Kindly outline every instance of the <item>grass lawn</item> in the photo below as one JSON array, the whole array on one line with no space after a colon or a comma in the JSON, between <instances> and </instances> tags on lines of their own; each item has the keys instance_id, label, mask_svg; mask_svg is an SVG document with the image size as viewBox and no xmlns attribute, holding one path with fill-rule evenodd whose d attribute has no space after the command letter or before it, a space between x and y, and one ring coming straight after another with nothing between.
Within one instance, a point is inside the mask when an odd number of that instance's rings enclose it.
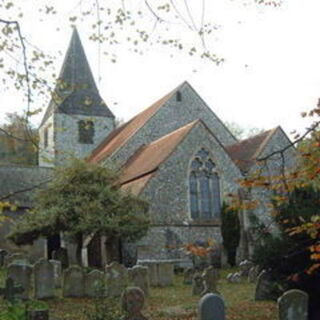
<instances>
[{"instance_id":1,"label":"grass lawn","mask_svg":"<svg viewBox=\"0 0 320 320\"><path fill-rule=\"evenodd\" d=\"M151 288L151 294L146 306L144 313L150 320L164 320L166 319L197 320L196 314L199 297L195 297L191 295L191 287L183 284L181 275L177 275L173 286L166 288ZM225 279L230 270L225 270L221 272L221 279L219 283L218 289L225 300L227 316L227 320L253 320L257 319L266 320L274 320L278 319L276 302L256 302L253 300L255 284L249 284L245 281L239 284L229 284ZM57 298L46 302L49 304L51 320L92 320L85 317L85 312L93 308L92 300L83 298L79 299L68 298L68 299ZM0 270L0 282L2 286L5 273ZM0 300L0 311L4 305L3 300ZM116 305L117 301L112 304Z\"/></svg>"}]
</instances>

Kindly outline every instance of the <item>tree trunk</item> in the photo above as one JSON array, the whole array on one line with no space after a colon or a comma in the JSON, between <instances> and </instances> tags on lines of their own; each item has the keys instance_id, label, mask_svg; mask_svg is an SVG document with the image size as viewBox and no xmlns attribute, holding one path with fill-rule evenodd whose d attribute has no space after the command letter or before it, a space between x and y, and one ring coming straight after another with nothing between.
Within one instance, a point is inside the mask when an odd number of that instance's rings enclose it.
<instances>
[{"instance_id":1,"label":"tree trunk","mask_svg":"<svg viewBox=\"0 0 320 320\"><path fill-rule=\"evenodd\" d=\"M114 261L121 263L122 258L121 255L121 247L119 238L115 237L108 237L105 243L106 252L106 256L107 264L109 264Z\"/></svg>"}]
</instances>

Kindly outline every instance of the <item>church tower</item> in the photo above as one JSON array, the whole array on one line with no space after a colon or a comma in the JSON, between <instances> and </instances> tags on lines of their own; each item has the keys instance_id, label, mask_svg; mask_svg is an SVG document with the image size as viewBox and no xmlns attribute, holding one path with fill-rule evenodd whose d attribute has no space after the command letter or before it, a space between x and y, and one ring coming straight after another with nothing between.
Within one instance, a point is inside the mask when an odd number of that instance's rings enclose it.
<instances>
[{"instance_id":1,"label":"church tower","mask_svg":"<svg viewBox=\"0 0 320 320\"><path fill-rule=\"evenodd\" d=\"M82 158L86 157L115 127L115 117L103 101L100 95L95 82L76 28L74 28L72 36L52 98L42 120L39 130L39 166L51 167L63 165L73 157Z\"/></svg>"}]
</instances>

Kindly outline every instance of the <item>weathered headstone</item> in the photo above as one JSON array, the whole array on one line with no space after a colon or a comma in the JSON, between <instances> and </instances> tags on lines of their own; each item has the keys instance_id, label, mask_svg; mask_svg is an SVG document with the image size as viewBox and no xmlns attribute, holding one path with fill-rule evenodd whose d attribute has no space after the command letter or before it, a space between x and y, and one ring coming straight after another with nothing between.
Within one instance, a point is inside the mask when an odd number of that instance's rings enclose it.
<instances>
[{"instance_id":1,"label":"weathered headstone","mask_svg":"<svg viewBox=\"0 0 320 320\"><path fill-rule=\"evenodd\" d=\"M64 271L63 286L63 296L66 297L83 297L84 295L84 273L82 269L78 266L72 266L70 267Z\"/></svg>"},{"instance_id":2,"label":"weathered headstone","mask_svg":"<svg viewBox=\"0 0 320 320\"><path fill-rule=\"evenodd\" d=\"M27 313L27 320L49 320L49 310L28 310Z\"/></svg>"},{"instance_id":3,"label":"weathered headstone","mask_svg":"<svg viewBox=\"0 0 320 320\"><path fill-rule=\"evenodd\" d=\"M62 266L60 261L56 260L50 260L48 261L52 264L54 272L54 276L55 288L61 288L62 286Z\"/></svg>"},{"instance_id":4,"label":"weathered headstone","mask_svg":"<svg viewBox=\"0 0 320 320\"><path fill-rule=\"evenodd\" d=\"M18 293L22 293L24 290L21 285L18 285L16 286L13 280L14 279L8 278L6 280L5 286L4 288L0 288L0 296L3 296L5 300L10 301L8 302L14 303L16 296Z\"/></svg>"},{"instance_id":5,"label":"weathered headstone","mask_svg":"<svg viewBox=\"0 0 320 320\"><path fill-rule=\"evenodd\" d=\"M69 267L69 262L68 253L66 248L58 248L58 249L52 252L52 256L53 260L57 260L61 262L62 269L65 269Z\"/></svg>"},{"instance_id":6,"label":"weathered headstone","mask_svg":"<svg viewBox=\"0 0 320 320\"><path fill-rule=\"evenodd\" d=\"M272 278L271 274L265 271L262 271L258 277L255 293L255 299L256 301L263 300L274 300L276 299L275 292L275 288L276 284Z\"/></svg>"},{"instance_id":7,"label":"weathered headstone","mask_svg":"<svg viewBox=\"0 0 320 320\"><path fill-rule=\"evenodd\" d=\"M243 260L245 261L241 261L239 265L240 271L241 278L242 277L246 277L244 278L248 277L249 271L253 266L253 263L252 262L248 260Z\"/></svg>"},{"instance_id":8,"label":"weathered headstone","mask_svg":"<svg viewBox=\"0 0 320 320\"><path fill-rule=\"evenodd\" d=\"M240 283L241 281L241 276L239 272L235 272L237 273L232 274L231 281L231 283Z\"/></svg>"},{"instance_id":9,"label":"weathered headstone","mask_svg":"<svg viewBox=\"0 0 320 320\"><path fill-rule=\"evenodd\" d=\"M278 299L279 316L279 320L308 320L308 294L300 290L294 289L286 292Z\"/></svg>"},{"instance_id":10,"label":"weathered headstone","mask_svg":"<svg viewBox=\"0 0 320 320\"><path fill-rule=\"evenodd\" d=\"M3 267L5 264L5 257L6 255L7 257L8 253L6 250L2 249L0 249L0 267Z\"/></svg>"},{"instance_id":11,"label":"weathered headstone","mask_svg":"<svg viewBox=\"0 0 320 320\"><path fill-rule=\"evenodd\" d=\"M192 268L187 268L184 272L184 276L183 283L187 285L191 285L192 284L192 280L194 273L194 269Z\"/></svg>"},{"instance_id":12,"label":"weathered headstone","mask_svg":"<svg viewBox=\"0 0 320 320\"><path fill-rule=\"evenodd\" d=\"M92 270L91 272L85 275L85 295L89 297L101 297L105 295L105 288L104 273L98 270Z\"/></svg>"},{"instance_id":13,"label":"weathered headstone","mask_svg":"<svg viewBox=\"0 0 320 320\"><path fill-rule=\"evenodd\" d=\"M106 266L105 270L106 288L106 295L109 297L120 297L123 291L128 285L128 271L123 265L118 263L119 262L112 262L111 264Z\"/></svg>"},{"instance_id":14,"label":"weathered headstone","mask_svg":"<svg viewBox=\"0 0 320 320\"><path fill-rule=\"evenodd\" d=\"M29 258L24 254L22 253L13 253L13 254L5 256L4 261L5 266L9 266L9 265L14 263L15 264L30 264Z\"/></svg>"},{"instance_id":15,"label":"weathered headstone","mask_svg":"<svg viewBox=\"0 0 320 320\"><path fill-rule=\"evenodd\" d=\"M28 299L29 297L31 286L31 281L32 269L31 265L23 264L17 264L13 263L8 266L7 277L12 279L16 285L21 285L24 290L23 292L19 293L16 297L20 299Z\"/></svg>"},{"instance_id":16,"label":"weathered headstone","mask_svg":"<svg viewBox=\"0 0 320 320\"><path fill-rule=\"evenodd\" d=\"M138 287L142 289L146 298L147 297L149 296L149 281L148 268L140 265L137 265L127 271L129 271L129 276L130 280L134 287Z\"/></svg>"},{"instance_id":17,"label":"weathered headstone","mask_svg":"<svg viewBox=\"0 0 320 320\"><path fill-rule=\"evenodd\" d=\"M250 268L248 275L248 282L251 283L255 283L257 280L259 273L259 268L258 266L254 266Z\"/></svg>"},{"instance_id":18,"label":"weathered headstone","mask_svg":"<svg viewBox=\"0 0 320 320\"><path fill-rule=\"evenodd\" d=\"M225 320L225 308L223 299L218 295L216 294L208 293L202 297L199 302L198 309L198 320Z\"/></svg>"},{"instance_id":19,"label":"weathered headstone","mask_svg":"<svg viewBox=\"0 0 320 320\"><path fill-rule=\"evenodd\" d=\"M44 299L53 298L54 296L55 283L54 274L54 268L52 264L47 260L43 258L42 257L34 266L34 280L35 298L38 299Z\"/></svg>"},{"instance_id":20,"label":"weathered headstone","mask_svg":"<svg viewBox=\"0 0 320 320\"><path fill-rule=\"evenodd\" d=\"M122 309L124 310L127 315L125 316L124 320L147 320L147 318L142 314L142 310L144 305L145 298L143 290L138 287L129 287L123 292L121 300L122 305Z\"/></svg>"},{"instance_id":21,"label":"weathered headstone","mask_svg":"<svg viewBox=\"0 0 320 320\"><path fill-rule=\"evenodd\" d=\"M148 272L149 276L149 280L150 286L155 287L159 286L159 276L158 263L154 262L151 262L147 263L142 264L146 266L147 266L149 271Z\"/></svg>"},{"instance_id":22,"label":"weathered headstone","mask_svg":"<svg viewBox=\"0 0 320 320\"><path fill-rule=\"evenodd\" d=\"M205 288L203 279L201 275L197 273L193 276L192 285L192 295L201 295Z\"/></svg>"},{"instance_id":23,"label":"weathered headstone","mask_svg":"<svg viewBox=\"0 0 320 320\"><path fill-rule=\"evenodd\" d=\"M232 283L232 281L233 273L228 273L227 278L226 276L226 280L230 283Z\"/></svg>"},{"instance_id":24,"label":"weathered headstone","mask_svg":"<svg viewBox=\"0 0 320 320\"><path fill-rule=\"evenodd\" d=\"M201 295L203 295L207 293L218 293L217 289L217 285L219 277L219 273L217 269L216 270L213 266L209 266L209 267L205 269L202 275L202 276L204 283L205 288Z\"/></svg>"},{"instance_id":25,"label":"weathered headstone","mask_svg":"<svg viewBox=\"0 0 320 320\"><path fill-rule=\"evenodd\" d=\"M174 277L174 266L172 263L168 262L161 262L159 263L158 264L158 277L159 285L160 287L164 287L172 285Z\"/></svg>"}]
</instances>

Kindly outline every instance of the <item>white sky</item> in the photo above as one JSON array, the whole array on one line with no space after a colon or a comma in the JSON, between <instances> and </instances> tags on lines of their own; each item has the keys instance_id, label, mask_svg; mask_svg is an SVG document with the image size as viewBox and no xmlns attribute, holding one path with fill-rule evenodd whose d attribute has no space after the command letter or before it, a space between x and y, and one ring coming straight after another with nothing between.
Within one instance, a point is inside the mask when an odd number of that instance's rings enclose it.
<instances>
[{"instance_id":1,"label":"white sky","mask_svg":"<svg viewBox=\"0 0 320 320\"><path fill-rule=\"evenodd\" d=\"M315 106L320 95L320 7L320 2L316 0L284 0L282 7L274 9L258 7L250 4L246 6L239 0L207 0L206 19L222 26L207 44L226 60L222 65L217 66L208 61L178 53L162 46L149 47L142 56L133 53L124 45L109 49L118 55L117 63L113 63L102 55L100 62L101 80L99 84L100 92L105 101L117 117L127 120L131 117L186 80L193 86L212 109L224 121L235 122L244 127L248 126L268 129L280 124L288 133L297 128L301 130L307 125L302 121L300 113ZM60 50L64 53L68 45L71 29L67 27L69 16L73 13L72 9L77 0L66 1L56 0L54 3L62 10L58 15L43 22L32 12L32 6L28 6L22 26L27 38L38 47L50 53ZM94 75L98 74L98 45L88 40L87 24L76 23ZM19 95L7 90L1 90L0 101L1 110L0 122L7 111L18 111L23 103ZM55 67L58 74L63 57L57 59ZM188 40L189 35L185 29L183 37ZM61 32L55 31L58 24L61 24ZM101 50L110 51L105 46Z\"/></svg>"}]
</instances>

